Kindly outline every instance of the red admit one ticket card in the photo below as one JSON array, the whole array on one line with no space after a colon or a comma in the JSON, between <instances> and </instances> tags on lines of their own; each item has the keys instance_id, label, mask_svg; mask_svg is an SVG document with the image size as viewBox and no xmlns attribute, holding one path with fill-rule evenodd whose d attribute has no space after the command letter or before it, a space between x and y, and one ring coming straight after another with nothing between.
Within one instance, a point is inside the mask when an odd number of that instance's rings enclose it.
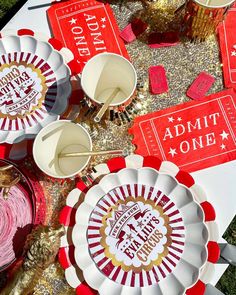
<instances>
[{"instance_id":1,"label":"red admit one ticket card","mask_svg":"<svg viewBox=\"0 0 236 295\"><path fill-rule=\"evenodd\" d=\"M236 89L236 33L235 29L236 25L236 7L234 4L234 7L233 7L229 10L226 18L218 28L219 38L219 42L222 62L223 64L223 69L224 83L227 88L232 87Z\"/></svg>"},{"instance_id":2,"label":"red admit one ticket card","mask_svg":"<svg viewBox=\"0 0 236 295\"><path fill-rule=\"evenodd\" d=\"M191 172L220 164L236 159L236 94L233 89L229 89L209 96L203 101L192 101L150 114L136 118L130 132L134 136L133 141L137 148L136 154L157 156L163 160L171 161L175 163L185 171Z\"/></svg>"},{"instance_id":3,"label":"red admit one ticket card","mask_svg":"<svg viewBox=\"0 0 236 295\"><path fill-rule=\"evenodd\" d=\"M78 73L80 73L88 60L95 55L104 52L111 52L119 54L129 59L129 56L124 43L119 34L119 29L111 8L109 4L91 0L71 0L52 5L47 12L50 25L55 38L59 40L68 48L73 52L77 65Z\"/></svg>"}]
</instances>

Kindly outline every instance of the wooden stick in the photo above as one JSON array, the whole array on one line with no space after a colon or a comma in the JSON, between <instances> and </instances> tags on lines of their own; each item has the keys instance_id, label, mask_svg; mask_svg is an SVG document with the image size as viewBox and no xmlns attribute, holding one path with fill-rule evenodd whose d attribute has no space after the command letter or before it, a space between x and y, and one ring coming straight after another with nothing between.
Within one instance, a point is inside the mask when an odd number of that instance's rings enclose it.
<instances>
[{"instance_id":1,"label":"wooden stick","mask_svg":"<svg viewBox=\"0 0 236 295\"><path fill-rule=\"evenodd\" d=\"M106 150L104 151L96 151L80 152L65 153L61 153L57 156L60 158L69 157L77 157L86 156L103 155L112 154L121 155L125 152L122 150Z\"/></svg>"},{"instance_id":2,"label":"wooden stick","mask_svg":"<svg viewBox=\"0 0 236 295\"><path fill-rule=\"evenodd\" d=\"M59 126L56 128L47 133L42 137L42 141L44 141L55 133L63 129L63 126L61 126L63 125Z\"/></svg>"},{"instance_id":3,"label":"wooden stick","mask_svg":"<svg viewBox=\"0 0 236 295\"><path fill-rule=\"evenodd\" d=\"M120 90L120 88L115 88L113 92L111 94L107 99L97 114L94 118L94 120L96 123L100 122L101 119L108 108L110 104L115 97L118 93Z\"/></svg>"}]
</instances>

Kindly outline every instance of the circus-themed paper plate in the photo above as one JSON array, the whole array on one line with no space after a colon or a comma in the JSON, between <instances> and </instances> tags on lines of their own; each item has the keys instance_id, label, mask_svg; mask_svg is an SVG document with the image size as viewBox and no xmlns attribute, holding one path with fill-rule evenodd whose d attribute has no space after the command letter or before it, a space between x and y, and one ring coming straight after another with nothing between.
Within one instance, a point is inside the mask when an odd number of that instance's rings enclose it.
<instances>
[{"instance_id":1,"label":"circus-themed paper plate","mask_svg":"<svg viewBox=\"0 0 236 295\"><path fill-rule=\"evenodd\" d=\"M65 111L71 91L70 78L70 70L67 63L73 59L73 55L69 50L62 47L59 42L54 39L45 39L45 37L28 30L19 30L15 32L10 31L2 32L0 36L0 142L13 143L18 142L26 138L33 138L39 131L43 127L54 120L58 119L59 115Z\"/></svg>"},{"instance_id":2,"label":"circus-themed paper plate","mask_svg":"<svg viewBox=\"0 0 236 295\"><path fill-rule=\"evenodd\" d=\"M214 270L213 264L219 258L219 248L216 242L218 234L217 227L214 221L215 217L214 209L208 201L202 189L196 185L190 175L179 170L173 163L161 161L154 157L143 157L137 155L109 160L107 164L97 165L89 178L95 179L105 174L100 182L89 189L80 181L68 197L67 206L62 210L61 221L66 226L67 234L63 237L59 256L61 264L65 268L67 281L73 287L90 295L95 289L100 294L117 294L190 294L204 294L205 283L208 283ZM80 282L84 279L88 285Z\"/></svg>"}]
</instances>

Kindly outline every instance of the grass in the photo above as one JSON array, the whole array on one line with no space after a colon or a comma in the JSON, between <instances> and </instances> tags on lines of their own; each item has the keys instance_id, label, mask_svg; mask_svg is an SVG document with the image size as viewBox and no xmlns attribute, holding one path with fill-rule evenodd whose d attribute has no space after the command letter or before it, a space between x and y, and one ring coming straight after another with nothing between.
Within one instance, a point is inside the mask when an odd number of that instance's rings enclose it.
<instances>
[{"instance_id":1,"label":"grass","mask_svg":"<svg viewBox=\"0 0 236 295\"><path fill-rule=\"evenodd\" d=\"M236 295L236 267L232 266L229 266L227 270L223 275L220 280L217 284L216 287L220 290L226 295ZM236 246L236 215L233 220L223 236L223 237L227 242ZM226 211L225 214L227 214Z\"/></svg>"},{"instance_id":2,"label":"grass","mask_svg":"<svg viewBox=\"0 0 236 295\"><path fill-rule=\"evenodd\" d=\"M225 295L236 295L236 267L230 266L217 284L217 288L222 291ZM4 14L11 12L10 9L18 2L22 2L22 0L0 0L0 20L6 15ZM236 245L236 217L235 217L228 228L223 237L230 243ZM227 212L224 213L227 214Z\"/></svg>"},{"instance_id":3,"label":"grass","mask_svg":"<svg viewBox=\"0 0 236 295\"><path fill-rule=\"evenodd\" d=\"M17 3L20 0L16 1L18 0L0 0L0 18L2 18L5 14L5 13L9 11L9 9L11 9L13 5Z\"/></svg>"}]
</instances>

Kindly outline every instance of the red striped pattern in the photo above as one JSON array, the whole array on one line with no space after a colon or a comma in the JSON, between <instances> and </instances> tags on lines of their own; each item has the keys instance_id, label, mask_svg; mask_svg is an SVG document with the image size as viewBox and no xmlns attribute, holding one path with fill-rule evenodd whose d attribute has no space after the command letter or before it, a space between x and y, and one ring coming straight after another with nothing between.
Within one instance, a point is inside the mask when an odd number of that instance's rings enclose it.
<instances>
[{"instance_id":1,"label":"red striped pattern","mask_svg":"<svg viewBox=\"0 0 236 295\"><path fill-rule=\"evenodd\" d=\"M83 192L87 192L88 188L85 183L81 180L79 180L76 184L76 188L77 188Z\"/></svg>"},{"instance_id":2,"label":"red striped pattern","mask_svg":"<svg viewBox=\"0 0 236 295\"><path fill-rule=\"evenodd\" d=\"M152 282L149 271L146 272L147 282L149 286L150 284L151 286Z\"/></svg>"},{"instance_id":3,"label":"red striped pattern","mask_svg":"<svg viewBox=\"0 0 236 295\"><path fill-rule=\"evenodd\" d=\"M139 278L141 288L143 285L144 287L143 277L143 273L141 272L139 274Z\"/></svg>"},{"instance_id":4,"label":"red striped pattern","mask_svg":"<svg viewBox=\"0 0 236 295\"><path fill-rule=\"evenodd\" d=\"M178 253L182 253L182 249L178 248L184 246L183 240L176 240L176 238L184 239L184 234L180 234L175 231L179 230L183 230L181 226L179 227L174 227L175 233L172 233L171 236L173 238L172 242L178 247L170 247L168 255L164 259L162 263L166 270L169 271L171 267L168 265L176 266L176 262L181 258L171 250L171 248ZM174 224L178 222L182 222L182 218L178 218L178 210L171 210L173 206L169 207L169 199L164 195L160 201L159 200L159 205L167 205L165 211L170 210L169 216L170 217L175 216L169 223L170 225ZM110 279L116 281L121 271L123 272L120 266L114 268L110 260L103 268L103 272L108 276L113 273ZM203 295L205 290L205 284L199 280L195 285L186 292L187 295ZM116 158L115 160L110 162L108 166L111 172L118 171L124 167L124 163L123 158ZM190 187L195 183L190 176L186 173L182 173L178 172L178 181L182 183L188 187ZM217 243L208 242L208 253L209 251L208 261L212 262L216 260L217 257L216 252ZM83 283L77 288L76 293L79 294L95 294L93 290ZM132 273L129 279L131 286L135 286L135 273ZM139 282L141 287L144 286L143 275L142 271L138 275ZM152 273L157 283L159 281L158 274L153 266ZM125 284L127 279L127 272L121 277L121 284ZM166 276L163 267L158 266L159 273L164 277ZM118 190L115 194L118 199L119 194L125 195L123 188ZM88 237L89 239L98 238L100 234L90 234ZM92 255L101 255L104 250L100 248L101 249ZM111 204L107 200L103 200L103 203L110 208ZM155 201L157 201L161 193L159 190L157 194L154 198ZM138 189L137 185L134 186L135 195L137 195ZM151 282L151 277L149 272L147 275L147 280ZM87 190L85 185L82 185L80 182L79 187ZM144 159L144 165L148 163L150 159L145 162ZM148 198L151 198L151 194L149 191ZM209 207L204 203L202 207ZM142 193L144 193L145 187L142 188ZM207 218L212 218L212 216L210 217L208 212ZM97 223L97 219L90 219L93 220ZM113 198L113 205L115 201ZM154 164L158 166L160 164ZM93 227L90 229L94 229Z\"/></svg>"},{"instance_id":5,"label":"red striped pattern","mask_svg":"<svg viewBox=\"0 0 236 295\"><path fill-rule=\"evenodd\" d=\"M76 289L76 294L79 295L96 295L97 293L97 291L93 289L89 286L88 285L84 280Z\"/></svg>"},{"instance_id":6,"label":"red striped pattern","mask_svg":"<svg viewBox=\"0 0 236 295\"><path fill-rule=\"evenodd\" d=\"M165 273L161 267L159 264L158 269L160 272L162 276L162 278L165 278L166 277Z\"/></svg>"},{"instance_id":7,"label":"red striped pattern","mask_svg":"<svg viewBox=\"0 0 236 295\"><path fill-rule=\"evenodd\" d=\"M98 251L92 254L92 257L95 258L103 253L104 253L104 249L103 248Z\"/></svg>"},{"instance_id":8,"label":"red striped pattern","mask_svg":"<svg viewBox=\"0 0 236 295\"><path fill-rule=\"evenodd\" d=\"M204 295L206 287L204 283L200 280L194 285L194 286L190 288L186 291L186 295Z\"/></svg>"},{"instance_id":9,"label":"red striped pattern","mask_svg":"<svg viewBox=\"0 0 236 295\"><path fill-rule=\"evenodd\" d=\"M75 263L74 254L74 247L72 244L72 246L61 248L60 249L58 254L58 258L62 267L65 269L66 269L72 265L76 264Z\"/></svg>"},{"instance_id":10,"label":"red striped pattern","mask_svg":"<svg viewBox=\"0 0 236 295\"><path fill-rule=\"evenodd\" d=\"M116 202L110 193L108 193L107 196L109 196L110 200L111 202L112 200L113 206Z\"/></svg>"},{"instance_id":11,"label":"red striped pattern","mask_svg":"<svg viewBox=\"0 0 236 295\"><path fill-rule=\"evenodd\" d=\"M98 219L94 218L91 217L90 220L91 222L102 223L102 221Z\"/></svg>"},{"instance_id":12,"label":"red striped pattern","mask_svg":"<svg viewBox=\"0 0 236 295\"><path fill-rule=\"evenodd\" d=\"M89 234L88 237L88 239L99 238L100 238L100 234Z\"/></svg>"},{"instance_id":13,"label":"red striped pattern","mask_svg":"<svg viewBox=\"0 0 236 295\"><path fill-rule=\"evenodd\" d=\"M17 35L20 36L28 35L33 36L34 36L34 31L33 31L29 29L21 29L17 31Z\"/></svg>"},{"instance_id":14,"label":"red striped pattern","mask_svg":"<svg viewBox=\"0 0 236 295\"><path fill-rule=\"evenodd\" d=\"M95 240L100 237L99 227L94 227L94 221L101 224L101 222L108 209L111 205L108 203L111 202L113 206L121 199L125 200L127 197L131 196L135 198L140 196L140 191L142 191L141 195L145 196L145 199L152 199L156 200L163 193L160 191L155 191L154 187L137 184L127 184L113 189L98 202L89 220L88 235L89 239L88 243L91 250L91 254L93 258L97 257L102 254L103 254L104 250L100 245L100 241ZM162 277L166 276L168 273L173 271L173 269L176 265L176 260L178 261L183 251L184 243L184 235L179 235L181 239L173 241L173 250L178 253L173 257L169 254L165 257L160 266L160 269L163 273ZM174 216L173 220L170 219L169 223L175 231L182 230L184 229L183 220L180 216L180 212L176 208L173 202L166 196L163 194L158 205L164 205L164 208L169 211L170 218ZM115 269L115 264L111 269L112 262L109 260L109 271L113 273L108 277L113 280L114 275L119 273L120 274L121 285L125 281L127 285L135 285L135 277L132 273L126 276L124 270L120 269ZM145 285L148 285L159 282L158 274L155 271L155 267L149 272L145 273ZM107 268L101 269L101 265L107 262L108 258L103 255L99 259L101 260L95 262L102 272L105 270L104 274L107 276ZM99 211L97 210L99 209L103 210L103 214ZM174 226L177 222L179 226ZM95 252L94 252L93 248L97 248ZM115 270L115 272L111 271Z\"/></svg>"},{"instance_id":15,"label":"red striped pattern","mask_svg":"<svg viewBox=\"0 0 236 295\"><path fill-rule=\"evenodd\" d=\"M159 190L154 198L154 202L156 203L159 198L161 194L161 191Z\"/></svg>"},{"instance_id":16,"label":"red striped pattern","mask_svg":"<svg viewBox=\"0 0 236 295\"><path fill-rule=\"evenodd\" d=\"M40 61L34 66L37 68L41 67L39 66L45 61L42 59L38 60ZM53 72L52 71L52 73L53 73ZM45 74L45 76L46 76L46 75Z\"/></svg>"},{"instance_id":17,"label":"red striped pattern","mask_svg":"<svg viewBox=\"0 0 236 295\"><path fill-rule=\"evenodd\" d=\"M100 228L101 227L92 226L88 226L88 230L99 230Z\"/></svg>"},{"instance_id":18,"label":"red striped pattern","mask_svg":"<svg viewBox=\"0 0 236 295\"><path fill-rule=\"evenodd\" d=\"M154 275L155 281L158 282L159 280L159 278L156 272L155 267L154 268L153 266L152 271Z\"/></svg>"},{"instance_id":19,"label":"red striped pattern","mask_svg":"<svg viewBox=\"0 0 236 295\"><path fill-rule=\"evenodd\" d=\"M162 208L163 207L171 200L165 195L164 194L160 200L159 199L158 206L159 204Z\"/></svg>"},{"instance_id":20,"label":"red striped pattern","mask_svg":"<svg viewBox=\"0 0 236 295\"><path fill-rule=\"evenodd\" d=\"M59 249L58 258L61 265L64 269L66 269L72 265L76 268L75 269L76 274L81 272L75 262L75 260L74 253L75 249L73 245L72 245L68 247L62 247ZM75 200L75 202L74 207L65 206L62 210L60 216L60 223L65 225L69 225L72 226L71 229L75 224L75 217L77 205L77 203L79 199L79 193L78 195L78 199ZM76 294L85 294L89 295L96 294L98 293L90 287L89 287L85 281L83 281L76 289ZM80 189L85 192L88 188L86 186L82 181L78 181L77 184L78 189ZM72 230L67 230L67 233L66 233L68 241L73 239L72 238ZM81 277L78 279L81 280Z\"/></svg>"},{"instance_id":21,"label":"red striped pattern","mask_svg":"<svg viewBox=\"0 0 236 295\"><path fill-rule=\"evenodd\" d=\"M108 262L108 258L106 257L102 258L100 261L99 260L97 264L99 268L100 266L101 268L102 263L103 265L107 260ZM99 242L99 244L100 244L100 243Z\"/></svg>"},{"instance_id":22,"label":"red striped pattern","mask_svg":"<svg viewBox=\"0 0 236 295\"><path fill-rule=\"evenodd\" d=\"M115 281L116 281L117 278L121 270L121 269L120 265L116 270L113 276L112 275L112 280Z\"/></svg>"},{"instance_id":23,"label":"red striped pattern","mask_svg":"<svg viewBox=\"0 0 236 295\"><path fill-rule=\"evenodd\" d=\"M124 272L121 282L122 285L125 285L127 276L128 274L128 272Z\"/></svg>"},{"instance_id":24,"label":"red striped pattern","mask_svg":"<svg viewBox=\"0 0 236 295\"><path fill-rule=\"evenodd\" d=\"M175 254L171 251L169 251L169 254L175 258L175 259L179 260L181 258Z\"/></svg>"},{"instance_id":25,"label":"red striped pattern","mask_svg":"<svg viewBox=\"0 0 236 295\"><path fill-rule=\"evenodd\" d=\"M103 217L105 215L97 211L94 211L93 213L98 216Z\"/></svg>"},{"instance_id":26,"label":"red striped pattern","mask_svg":"<svg viewBox=\"0 0 236 295\"><path fill-rule=\"evenodd\" d=\"M48 41L52 46L53 48L59 51L63 48L63 44L58 40L54 38L50 38Z\"/></svg>"},{"instance_id":27,"label":"red striped pattern","mask_svg":"<svg viewBox=\"0 0 236 295\"><path fill-rule=\"evenodd\" d=\"M174 205L174 203L172 202L166 207L165 207L163 211L165 212L172 208Z\"/></svg>"},{"instance_id":28,"label":"red striped pattern","mask_svg":"<svg viewBox=\"0 0 236 295\"><path fill-rule=\"evenodd\" d=\"M2 130L19 130L31 127L40 122L38 121L44 120L45 116L48 113L41 108L37 110L26 116L23 120L16 118L13 119L9 117L0 119L0 125ZM19 61L24 61L27 63L32 63L37 68L45 63L44 60L37 56L30 53L26 53L22 52L20 53L15 52L7 54L8 62L3 54L2 58L4 61L9 63L12 61L20 62ZM55 88L55 91L50 93L46 93L45 102L43 105L50 109L51 109L55 102L57 93L57 88ZM19 30L20 35L29 35L31 31L23 30ZM47 75L49 75L49 80L51 79L55 80L54 73L51 69ZM19 122L23 122L24 123L19 125ZM19 60L18 59L19 56Z\"/></svg>"},{"instance_id":29,"label":"red striped pattern","mask_svg":"<svg viewBox=\"0 0 236 295\"><path fill-rule=\"evenodd\" d=\"M165 257L166 260L175 267L176 265L176 263L167 256L168 257Z\"/></svg>"},{"instance_id":30,"label":"red striped pattern","mask_svg":"<svg viewBox=\"0 0 236 295\"><path fill-rule=\"evenodd\" d=\"M107 161L107 165L109 170L111 171L109 172L116 172L126 167L126 163L124 158L122 157L116 157L118 158L114 158Z\"/></svg>"},{"instance_id":31,"label":"red striped pattern","mask_svg":"<svg viewBox=\"0 0 236 295\"><path fill-rule=\"evenodd\" d=\"M59 222L65 226L73 226L75 224L75 220L76 210L75 208L72 208L68 206L65 206L61 211L60 213Z\"/></svg>"},{"instance_id":32,"label":"red striped pattern","mask_svg":"<svg viewBox=\"0 0 236 295\"><path fill-rule=\"evenodd\" d=\"M183 253L183 250L179 248L172 245L171 245L168 247L180 253Z\"/></svg>"},{"instance_id":33,"label":"red striped pattern","mask_svg":"<svg viewBox=\"0 0 236 295\"><path fill-rule=\"evenodd\" d=\"M170 217L171 217L179 213L179 211L177 210L176 210L171 213L167 215Z\"/></svg>"},{"instance_id":34,"label":"red striped pattern","mask_svg":"<svg viewBox=\"0 0 236 295\"><path fill-rule=\"evenodd\" d=\"M206 202L203 202L200 204L204 212L205 217L205 221L214 221L216 218L216 214L214 208L209 202L205 201Z\"/></svg>"},{"instance_id":35,"label":"red striped pattern","mask_svg":"<svg viewBox=\"0 0 236 295\"><path fill-rule=\"evenodd\" d=\"M170 224L178 222L182 222L184 220L182 218L179 218L172 220L168 223ZM176 210L175 212L178 212L174 214L176 214L180 213ZM170 217L170 213L168 216Z\"/></svg>"},{"instance_id":36,"label":"red striped pattern","mask_svg":"<svg viewBox=\"0 0 236 295\"><path fill-rule=\"evenodd\" d=\"M27 64L31 55L29 52L26 57L25 61Z\"/></svg>"},{"instance_id":37,"label":"red striped pattern","mask_svg":"<svg viewBox=\"0 0 236 295\"><path fill-rule=\"evenodd\" d=\"M110 274L114 268L113 263L112 265L112 261L109 261L103 268L102 270L105 275L107 276L111 275ZM105 251L103 249L99 251Z\"/></svg>"},{"instance_id":38,"label":"red striped pattern","mask_svg":"<svg viewBox=\"0 0 236 295\"><path fill-rule=\"evenodd\" d=\"M195 182L192 176L188 173L184 171L182 171L180 170L175 177L178 181L178 182L183 184L189 188L194 185Z\"/></svg>"},{"instance_id":39,"label":"red striped pattern","mask_svg":"<svg viewBox=\"0 0 236 295\"><path fill-rule=\"evenodd\" d=\"M216 263L219 259L220 255L220 248L218 244L218 243L211 241L209 241L207 246L208 252L208 261L212 263Z\"/></svg>"},{"instance_id":40,"label":"red striped pattern","mask_svg":"<svg viewBox=\"0 0 236 295\"><path fill-rule=\"evenodd\" d=\"M135 274L132 270L131 279L131 284L130 282L131 287L134 287L135 283Z\"/></svg>"},{"instance_id":41,"label":"red striped pattern","mask_svg":"<svg viewBox=\"0 0 236 295\"><path fill-rule=\"evenodd\" d=\"M162 162L159 158L152 156L146 156L145 158L144 156L143 167L149 167L153 168L157 170L159 170Z\"/></svg>"},{"instance_id":42,"label":"red striped pattern","mask_svg":"<svg viewBox=\"0 0 236 295\"><path fill-rule=\"evenodd\" d=\"M6 60L4 55L2 55L2 59L5 64L6 62Z\"/></svg>"}]
</instances>

